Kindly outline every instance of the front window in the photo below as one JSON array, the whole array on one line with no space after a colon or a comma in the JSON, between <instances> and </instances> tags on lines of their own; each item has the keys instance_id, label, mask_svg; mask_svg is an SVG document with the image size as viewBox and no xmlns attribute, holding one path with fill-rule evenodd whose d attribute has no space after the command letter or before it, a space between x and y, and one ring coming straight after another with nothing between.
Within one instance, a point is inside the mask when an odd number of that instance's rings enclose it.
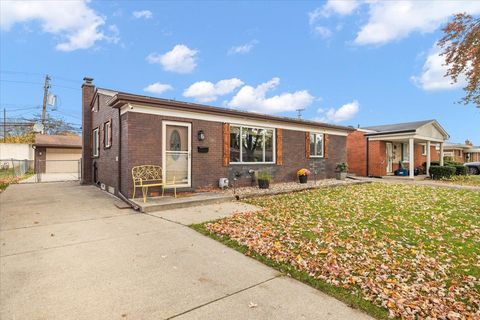
<instances>
[{"instance_id":1,"label":"front window","mask_svg":"<svg viewBox=\"0 0 480 320\"><path fill-rule=\"evenodd\" d=\"M422 145L422 155L427 155L427 149L426 145Z\"/></svg>"},{"instance_id":2,"label":"front window","mask_svg":"<svg viewBox=\"0 0 480 320\"><path fill-rule=\"evenodd\" d=\"M323 157L324 147L324 142L323 144L324 136L324 135L320 133L310 133L310 156L313 157Z\"/></svg>"},{"instance_id":3,"label":"front window","mask_svg":"<svg viewBox=\"0 0 480 320\"><path fill-rule=\"evenodd\" d=\"M94 157L98 157L99 155L99 128L95 128L92 133L92 154Z\"/></svg>"},{"instance_id":4,"label":"front window","mask_svg":"<svg viewBox=\"0 0 480 320\"><path fill-rule=\"evenodd\" d=\"M235 126L231 125L230 128L230 163L274 163L274 130L270 129L249 127Z\"/></svg>"},{"instance_id":5,"label":"front window","mask_svg":"<svg viewBox=\"0 0 480 320\"><path fill-rule=\"evenodd\" d=\"M407 143L402 143L402 161L404 162L408 162L410 157L409 146L409 144Z\"/></svg>"}]
</instances>

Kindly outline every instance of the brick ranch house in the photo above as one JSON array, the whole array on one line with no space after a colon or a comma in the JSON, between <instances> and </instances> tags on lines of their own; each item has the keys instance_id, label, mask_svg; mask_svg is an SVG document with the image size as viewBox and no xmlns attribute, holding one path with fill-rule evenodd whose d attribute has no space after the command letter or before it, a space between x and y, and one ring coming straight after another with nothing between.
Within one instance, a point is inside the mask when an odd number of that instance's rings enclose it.
<instances>
[{"instance_id":1,"label":"brick ranch house","mask_svg":"<svg viewBox=\"0 0 480 320\"><path fill-rule=\"evenodd\" d=\"M467 139L464 144L456 143L452 143L446 142L444 148L444 153L445 157L450 157L454 161L461 163L470 162L480 162L480 146L475 146Z\"/></svg>"},{"instance_id":2,"label":"brick ranch house","mask_svg":"<svg viewBox=\"0 0 480 320\"><path fill-rule=\"evenodd\" d=\"M301 168L308 168L315 162L319 179L334 177L336 164L347 160L346 148L348 134L353 128L322 123L234 110L131 94L93 87L92 78L85 78L82 86L83 164L82 183L100 185L110 192L128 198L133 198L132 167L140 165L158 165L162 167L164 177L170 182L175 177L177 187L187 191L218 187L219 178L228 178L231 184L235 177L237 186L252 184L252 170L267 171L272 174L274 182L297 180L296 171Z\"/></svg>"},{"instance_id":3,"label":"brick ranch house","mask_svg":"<svg viewBox=\"0 0 480 320\"><path fill-rule=\"evenodd\" d=\"M392 175L399 167L400 160L405 167L409 169L409 177L414 178L414 168L419 167L426 163L427 175L431 161L439 161L443 166L443 150L445 141L449 138L448 134L436 120L426 120L414 122L375 126L360 128L348 135L347 142L347 148L349 171L360 176L373 176L378 177Z\"/></svg>"}]
</instances>

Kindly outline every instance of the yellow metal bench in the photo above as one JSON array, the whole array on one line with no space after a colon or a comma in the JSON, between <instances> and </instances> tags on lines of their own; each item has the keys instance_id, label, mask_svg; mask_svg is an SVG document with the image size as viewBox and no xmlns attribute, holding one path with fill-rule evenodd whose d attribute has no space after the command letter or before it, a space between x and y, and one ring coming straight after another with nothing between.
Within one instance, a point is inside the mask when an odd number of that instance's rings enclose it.
<instances>
[{"instance_id":1,"label":"yellow metal bench","mask_svg":"<svg viewBox=\"0 0 480 320\"><path fill-rule=\"evenodd\" d=\"M136 166L132 168L132 175L134 187L133 194L133 198L135 198L136 192L136 187L141 187L144 204L146 201L149 187L162 187L162 198L164 195L164 189L168 184L166 180L164 181L162 173L162 169L160 166L152 165L143 165L141 166ZM176 188L175 177L173 177L173 182L169 185L173 185L175 198L177 197Z\"/></svg>"}]
</instances>

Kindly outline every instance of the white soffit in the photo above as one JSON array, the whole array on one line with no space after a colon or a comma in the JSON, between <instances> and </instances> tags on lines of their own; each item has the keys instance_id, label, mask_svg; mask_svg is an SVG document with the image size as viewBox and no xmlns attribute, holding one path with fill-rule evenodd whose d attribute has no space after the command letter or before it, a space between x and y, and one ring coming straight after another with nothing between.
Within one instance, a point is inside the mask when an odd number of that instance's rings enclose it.
<instances>
[{"instance_id":1,"label":"white soffit","mask_svg":"<svg viewBox=\"0 0 480 320\"><path fill-rule=\"evenodd\" d=\"M331 128L327 128L320 126L314 126L307 124L284 123L279 121L271 120L265 120L265 121L240 117L236 117L228 115L217 115L198 112L186 111L181 111L158 107L152 107L132 104L128 104L121 107L121 114L124 114L128 112L132 112L150 114L162 116L190 119L209 121L242 125L263 127L276 128L307 132L316 132L342 136L347 136L348 132Z\"/></svg>"}]
</instances>

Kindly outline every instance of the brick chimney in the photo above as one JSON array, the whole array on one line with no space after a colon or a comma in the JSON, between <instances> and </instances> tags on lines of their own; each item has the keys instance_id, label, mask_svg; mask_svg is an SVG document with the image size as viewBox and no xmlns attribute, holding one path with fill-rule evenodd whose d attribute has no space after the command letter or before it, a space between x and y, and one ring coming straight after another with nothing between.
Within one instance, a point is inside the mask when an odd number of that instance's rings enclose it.
<instances>
[{"instance_id":1,"label":"brick chimney","mask_svg":"<svg viewBox=\"0 0 480 320\"><path fill-rule=\"evenodd\" d=\"M91 103L94 95L95 87L93 84L93 78L87 77L82 78L84 81L82 85L82 175L81 184L92 184L92 149L91 145L92 125L92 120Z\"/></svg>"}]
</instances>

